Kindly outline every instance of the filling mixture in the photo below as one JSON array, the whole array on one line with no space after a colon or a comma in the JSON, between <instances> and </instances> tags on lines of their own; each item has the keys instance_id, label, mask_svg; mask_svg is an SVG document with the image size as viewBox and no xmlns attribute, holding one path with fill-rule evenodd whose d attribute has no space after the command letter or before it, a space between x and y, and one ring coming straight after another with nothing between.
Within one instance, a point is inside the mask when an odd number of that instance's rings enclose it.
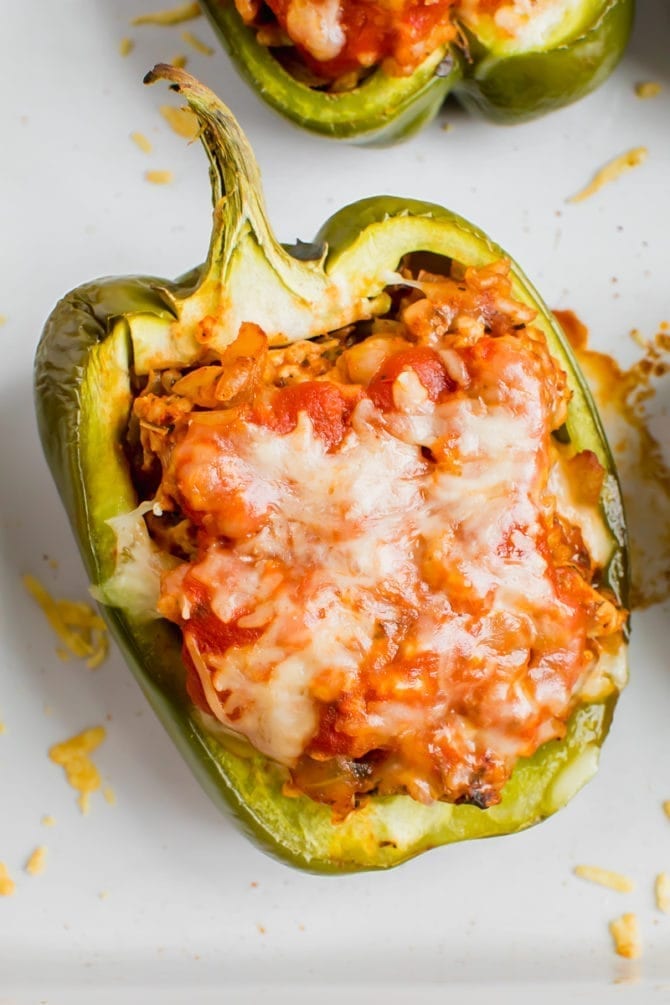
<instances>
[{"instance_id":1,"label":"filling mixture","mask_svg":"<svg viewBox=\"0 0 670 1005\"><path fill-rule=\"evenodd\" d=\"M426 271L412 255L401 264L387 316L279 348L270 348L262 329L247 323L221 358L185 371L164 371L139 380L127 444L140 496L154 505L145 518L153 541L175 558L175 567L163 574L158 612L181 628L189 694L199 708L289 771L288 794L302 792L344 816L368 794L406 793L424 803L441 800L487 807L497 802L518 758L565 734L567 719L580 701L602 696L621 644L624 615L601 581L611 545L598 507L604 472L593 453L572 448L564 427L570 392L530 308L512 298L508 262L467 270L440 258L448 276Z\"/></svg>"},{"instance_id":2,"label":"filling mixture","mask_svg":"<svg viewBox=\"0 0 670 1005\"><path fill-rule=\"evenodd\" d=\"M245 24L253 28L260 43L272 49L274 55L294 77L311 86L324 88L334 92L354 89L371 69L381 66L388 75L408 76L429 56L439 48L455 40L467 47L458 25L472 28L486 26L504 40L533 34L533 23L543 31L559 22L567 8L573 8L572 0L525 0L233 0Z\"/></svg>"}]
</instances>

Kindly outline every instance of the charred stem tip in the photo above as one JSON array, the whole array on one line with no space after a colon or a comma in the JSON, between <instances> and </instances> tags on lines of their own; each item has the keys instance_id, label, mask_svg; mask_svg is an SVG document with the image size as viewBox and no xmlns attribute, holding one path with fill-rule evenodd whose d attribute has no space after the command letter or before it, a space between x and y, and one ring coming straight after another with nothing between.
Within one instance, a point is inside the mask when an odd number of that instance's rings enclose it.
<instances>
[{"instance_id":1,"label":"charred stem tip","mask_svg":"<svg viewBox=\"0 0 670 1005\"><path fill-rule=\"evenodd\" d=\"M144 85L150 85L160 80L167 80L170 84L170 89L180 92L182 85L195 83L194 78L182 69L173 65L164 63L160 63L155 65L153 69L147 72L143 79Z\"/></svg>"}]
</instances>

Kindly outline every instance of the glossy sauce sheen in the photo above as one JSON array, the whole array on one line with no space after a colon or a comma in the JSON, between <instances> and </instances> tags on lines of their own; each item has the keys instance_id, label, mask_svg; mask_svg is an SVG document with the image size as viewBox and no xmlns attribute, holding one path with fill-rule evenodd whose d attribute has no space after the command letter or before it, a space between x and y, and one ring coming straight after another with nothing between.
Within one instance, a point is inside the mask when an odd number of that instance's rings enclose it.
<instances>
[{"instance_id":1,"label":"glossy sauce sheen","mask_svg":"<svg viewBox=\"0 0 670 1005\"><path fill-rule=\"evenodd\" d=\"M598 661L599 638L621 627L615 616L603 629L603 610L614 608L590 583L596 564L584 541L589 533L561 517L548 481L566 476L572 463L579 480L591 483L591 509L596 505L603 472L592 454L561 459L550 434L563 420L568 396L563 373L548 353L540 332L526 325L528 310L510 300L503 270L468 270L466 282L431 282L404 302L393 328L339 352L335 362L299 366L290 382L261 380L236 407L185 413L161 448L160 506L184 514L198 539L194 554L163 578L160 613L181 625L191 697L228 728L245 735L258 750L290 768L295 787L346 812L364 791L405 792L422 801L443 798L486 806L495 802L518 757L529 755L548 739L562 736L580 688ZM143 407L159 411L168 401L147 396Z\"/></svg>"}]
</instances>

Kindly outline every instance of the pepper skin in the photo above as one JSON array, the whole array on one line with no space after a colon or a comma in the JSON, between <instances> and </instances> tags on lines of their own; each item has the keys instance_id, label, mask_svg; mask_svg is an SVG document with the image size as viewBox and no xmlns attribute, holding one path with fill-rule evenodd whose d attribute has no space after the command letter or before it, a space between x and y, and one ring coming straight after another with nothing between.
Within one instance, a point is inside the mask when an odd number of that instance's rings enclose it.
<instances>
[{"instance_id":1,"label":"pepper skin","mask_svg":"<svg viewBox=\"0 0 670 1005\"><path fill-rule=\"evenodd\" d=\"M138 502L124 445L133 392L131 372L147 372L156 365L188 365L203 350L194 333L198 319L213 317L218 350L235 339L241 318L259 323L271 340L280 330L302 339L382 312L387 277L405 254L420 250L478 267L499 260L504 253L474 226L439 206L387 197L371 198L342 209L325 224L313 245L284 249L271 234L262 207L257 169L251 151L228 110L206 89L181 70L158 65L146 80L166 79L185 98L201 122L201 138L210 158L214 203L214 228L207 262L177 282L147 277L113 278L90 283L66 295L49 318L37 351L35 378L37 415L44 451L72 525L89 576L107 622L147 698L205 789L263 849L298 867L325 873L389 868L427 849L460 840L519 831L560 809L594 772L622 681L606 695L576 708L563 740L546 743L531 758L519 761L498 805L484 811L472 805L419 804L408 796L371 797L342 821L334 822L329 808L302 795L291 798L282 792L285 770L251 749L247 742L216 730L187 697L178 629L165 621L147 616L157 598L138 595L137 582L124 572L126 561L142 561L144 521L132 515ZM578 449L594 450L606 471L600 505L612 549L604 578L620 604L626 602L627 558L621 499L611 457L592 401L559 326L517 266L510 266L514 297L538 311L536 322L568 377L572 397L564 433ZM131 535L121 538L117 518L130 521Z\"/></svg>"},{"instance_id":2,"label":"pepper skin","mask_svg":"<svg viewBox=\"0 0 670 1005\"><path fill-rule=\"evenodd\" d=\"M354 89L334 94L301 83L282 67L269 48L257 42L255 32L244 24L232 0L203 0L202 7L240 74L269 105L296 124L316 133L362 144L384 146L411 136L436 115L448 95L453 94L463 105L498 123L513 123L528 120L578 100L600 85L610 74L623 54L632 26L635 0L581 0L574 12L564 16L558 29L542 32L542 39L517 45L483 18L478 26L460 24L462 42L434 51L410 76L391 76L378 67Z\"/></svg>"}]
</instances>

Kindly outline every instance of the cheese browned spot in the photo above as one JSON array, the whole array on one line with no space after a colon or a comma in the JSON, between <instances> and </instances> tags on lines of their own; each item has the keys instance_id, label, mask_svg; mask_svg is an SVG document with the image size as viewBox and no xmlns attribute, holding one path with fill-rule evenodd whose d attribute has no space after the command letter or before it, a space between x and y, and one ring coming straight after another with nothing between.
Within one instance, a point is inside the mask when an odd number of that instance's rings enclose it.
<instances>
[{"instance_id":1,"label":"cheese browned spot","mask_svg":"<svg viewBox=\"0 0 670 1005\"><path fill-rule=\"evenodd\" d=\"M162 472L147 524L155 542L179 560L162 578L159 612L182 628L189 694L222 727L246 737L257 750L290 769L289 788L348 812L365 793L406 793L423 802L441 799L487 807L497 802L517 760L563 734L576 704L620 687L623 613L598 583L612 547L598 506L604 473L596 455L561 444L552 434L565 420L569 396L565 374L551 355L531 309L512 298L507 262L442 276L404 267L389 316L370 325L271 350L256 326L246 325L223 359L147 382L133 409L139 463Z\"/></svg>"},{"instance_id":2,"label":"cheese browned spot","mask_svg":"<svg viewBox=\"0 0 670 1005\"><path fill-rule=\"evenodd\" d=\"M87 730L51 747L49 751L49 757L53 762L62 766L65 772L68 783L79 793L78 803L83 814L88 812L91 793L100 788L101 779L97 768L89 755L104 741L106 734L104 727L97 726Z\"/></svg>"}]
</instances>

